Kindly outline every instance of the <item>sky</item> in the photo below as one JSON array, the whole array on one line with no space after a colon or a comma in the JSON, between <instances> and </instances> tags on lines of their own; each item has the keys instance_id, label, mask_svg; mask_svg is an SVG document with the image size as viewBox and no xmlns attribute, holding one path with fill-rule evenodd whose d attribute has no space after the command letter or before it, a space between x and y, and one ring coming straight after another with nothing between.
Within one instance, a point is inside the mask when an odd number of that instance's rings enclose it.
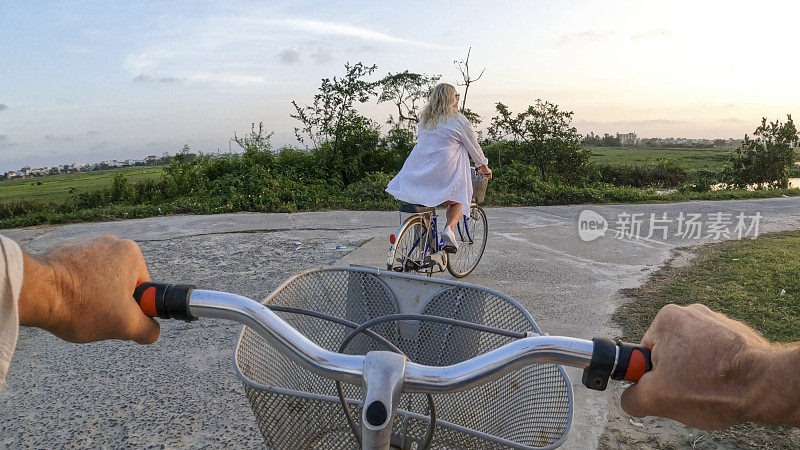
<instances>
[{"instance_id":1,"label":"sky","mask_svg":"<svg viewBox=\"0 0 800 450\"><path fill-rule=\"evenodd\" d=\"M517 112L541 97L575 113L573 123L581 133L635 132L641 137L739 138L753 131L763 116L782 119L800 104L797 18L800 14L800 2L644 1L403 1L135 1L5 1L0 1L0 171L32 166L142 157L177 152L185 143L198 152L228 151L232 134L247 132L254 121L275 132L274 145L295 145L291 100L309 104L322 78L341 74L346 61L378 65L378 75L405 70L441 75L443 81L455 83L460 75L452 63L472 48L471 65L475 71L485 68L485 76L470 88L466 105L488 119L499 100ZM389 114L388 108L369 105L362 111L381 123Z\"/></svg>"}]
</instances>

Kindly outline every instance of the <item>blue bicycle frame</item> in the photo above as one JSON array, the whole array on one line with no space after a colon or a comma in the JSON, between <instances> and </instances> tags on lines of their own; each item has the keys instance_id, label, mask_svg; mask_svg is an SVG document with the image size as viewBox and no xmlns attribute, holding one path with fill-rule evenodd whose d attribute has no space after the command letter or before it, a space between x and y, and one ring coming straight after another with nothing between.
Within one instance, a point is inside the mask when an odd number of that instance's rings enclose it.
<instances>
[{"instance_id":1,"label":"blue bicycle frame","mask_svg":"<svg viewBox=\"0 0 800 450\"><path fill-rule=\"evenodd\" d=\"M429 253L435 253L441 251L444 245L443 239L439 236L438 229L438 219L434 214L431 219L431 226L428 228L428 232L432 232L435 237L435 244L436 246L433 252L430 252L430 234L426 233L424 237L425 245L421 260L424 262ZM473 244L473 240L470 234L467 220L469 216L465 215L462 215L463 225L463 232L462 229L462 221L457 222L457 227L458 235L462 242L465 242L464 235L467 237L466 241ZM409 255L413 253L417 246L422 244L420 242L421 237L417 237L410 250L409 251ZM420 265L420 269L427 269L434 263L424 264Z\"/></svg>"}]
</instances>

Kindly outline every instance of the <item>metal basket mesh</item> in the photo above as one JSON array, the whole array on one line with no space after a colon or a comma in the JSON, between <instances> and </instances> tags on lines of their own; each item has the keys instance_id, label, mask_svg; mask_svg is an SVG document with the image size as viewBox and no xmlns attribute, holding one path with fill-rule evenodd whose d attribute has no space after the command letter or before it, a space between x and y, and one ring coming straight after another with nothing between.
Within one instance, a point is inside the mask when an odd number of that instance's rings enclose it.
<instances>
[{"instance_id":1,"label":"metal basket mesh","mask_svg":"<svg viewBox=\"0 0 800 450\"><path fill-rule=\"evenodd\" d=\"M436 395L437 423L432 448L543 448L556 446L562 442L570 426L572 414L571 386L562 368L551 364L538 364L521 369L480 387L457 393ZM334 382L309 372L285 357L249 328L245 327L236 350L237 368L268 448L356 448L357 444L342 413ZM375 270L332 268L303 273L292 279L270 296L265 303L308 309L361 323L376 317L400 312L394 292ZM454 364L508 343L511 338L438 323L418 321L379 324L371 329L394 343L414 362L438 366ZM423 314L449 317L520 332L539 331L529 315L511 299L478 287L419 278L413 281L438 288L422 309ZM429 412L426 397L421 394L403 394L394 423L392 444L402 448L417 449L425 435ZM282 313L284 319L320 346L335 352L351 330L341 325L303 315ZM379 343L363 335L354 339L346 348L346 353L363 354L371 350L386 350ZM360 419L361 387L344 384L344 390L354 418ZM390 275L395 278L415 278L401 275Z\"/></svg>"},{"instance_id":2,"label":"metal basket mesh","mask_svg":"<svg viewBox=\"0 0 800 450\"><path fill-rule=\"evenodd\" d=\"M471 177L473 188L473 196L472 201L479 204L483 203L488 185L488 178L478 173L476 169L472 167L471 172Z\"/></svg>"}]
</instances>

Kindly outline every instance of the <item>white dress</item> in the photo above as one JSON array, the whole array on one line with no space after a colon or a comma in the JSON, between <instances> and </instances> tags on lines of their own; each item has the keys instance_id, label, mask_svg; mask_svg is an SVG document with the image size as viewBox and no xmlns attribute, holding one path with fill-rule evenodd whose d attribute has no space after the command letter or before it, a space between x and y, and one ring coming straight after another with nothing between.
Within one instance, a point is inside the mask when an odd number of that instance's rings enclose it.
<instances>
[{"instance_id":1,"label":"white dress","mask_svg":"<svg viewBox=\"0 0 800 450\"><path fill-rule=\"evenodd\" d=\"M471 202L473 191L470 170L469 155L478 167L489 163L479 145L469 122L463 114L458 113L445 123L441 123L434 129L419 128L417 143L398 174L389 182L386 191L400 201L434 207L448 201L453 201L463 204L468 209Z\"/></svg>"}]
</instances>

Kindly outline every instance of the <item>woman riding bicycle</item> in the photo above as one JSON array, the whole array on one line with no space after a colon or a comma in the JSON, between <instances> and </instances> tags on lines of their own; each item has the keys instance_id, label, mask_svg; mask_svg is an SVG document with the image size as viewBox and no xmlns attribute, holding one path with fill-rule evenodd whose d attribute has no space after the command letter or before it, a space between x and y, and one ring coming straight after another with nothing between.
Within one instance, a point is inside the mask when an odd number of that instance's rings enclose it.
<instances>
[{"instance_id":1,"label":"woman riding bicycle","mask_svg":"<svg viewBox=\"0 0 800 450\"><path fill-rule=\"evenodd\" d=\"M471 156L479 173L491 178L492 173L488 166L488 161L480 147L469 122L465 116L458 111L458 103L459 95L451 84L441 83L434 88L430 96L428 104L423 108L420 118L417 143L406 160L400 172L389 182L386 191L399 200L408 203L434 207L443 203L448 205L447 214L447 223L441 232L445 244L444 250L450 253L456 253L457 246L454 230L461 217L463 205L470 206L473 192L468 154Z\"/></svg>"}]
</instances>

